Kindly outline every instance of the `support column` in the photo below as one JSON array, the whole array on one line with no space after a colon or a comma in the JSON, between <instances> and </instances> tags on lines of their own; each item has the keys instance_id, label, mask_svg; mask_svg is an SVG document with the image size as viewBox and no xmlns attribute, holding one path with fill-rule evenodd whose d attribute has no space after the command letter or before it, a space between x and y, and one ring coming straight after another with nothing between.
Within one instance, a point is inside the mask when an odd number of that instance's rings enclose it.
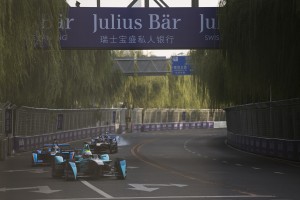
<instances>
[{"instance_id":1,"label":"support column","mask_svg":"<svg viewBox=\"0 0 300 200\"><path fill-rule=\"evenodd\" d=\"M145 7L148 8L150 7L149 2L149 0L145 0Z\"/></svg>"},{"instance_id":2,"label":"support column","mask_svg":"<svg viewBox=\"0 0 300 200\"><path fill-rule=\"evenodd\" d=\"M191 0L192 2L192 7L199 7L199 0Z\"/></svg>"}]
</instances>

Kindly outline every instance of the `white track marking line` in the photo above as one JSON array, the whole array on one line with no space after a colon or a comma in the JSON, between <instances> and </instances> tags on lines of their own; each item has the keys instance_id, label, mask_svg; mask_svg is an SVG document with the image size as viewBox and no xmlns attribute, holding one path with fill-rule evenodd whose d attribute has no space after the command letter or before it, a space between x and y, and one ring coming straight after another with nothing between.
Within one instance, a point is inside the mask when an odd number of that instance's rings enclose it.
<instances>
[{"instance_id":1,"label":"white track marking line","mask_svg":"<svg viewBox=\"0 0 300 200\"><path fill-rule=\"evenodd\" d=\"M221 196L157 196L153 197L153 196L133 197L114 197L110 199L120 200L124 200L141 199L229 199L227 198L234 199L244 199L251 198L249 199L258 198L274 198L277 196L269 195L236 195L238 196L230 195L226 196L219 195ZM67 198L63 199L41 199L44 200L98 200L107 199L105 198Z\"/></svg>"},{"instance_id":2,"label":"white track marking line","mask_svg":"<svg viewBox=\"0 0 300 200\"><path fill-rule=\"evenodd\" d=\"M282 175L286 173L280 172L273 172L273 173Z\"/></svg>"},{"instance_id":3,"label":"white track marking line","mask_svg":"<svg viewBox=\"0 0 300 200\"><path fill-rule=\"evenodd\" d=\"M93 185L88 182L84 180L81 180L81 182L89 188L93 190L99 194L106 198L113 198L112 196L106 193Z\"/></svg>"},{"instance_id":4,"label":"white track marking line","mask_svg":"<svg viewBox=\"0 0 300 200\"><path fill-rule=\"evenodd\" d=\"M252 167L252 169L256 170L260 170L261 168L256 167Z\"/></svg>"}]
</instances>

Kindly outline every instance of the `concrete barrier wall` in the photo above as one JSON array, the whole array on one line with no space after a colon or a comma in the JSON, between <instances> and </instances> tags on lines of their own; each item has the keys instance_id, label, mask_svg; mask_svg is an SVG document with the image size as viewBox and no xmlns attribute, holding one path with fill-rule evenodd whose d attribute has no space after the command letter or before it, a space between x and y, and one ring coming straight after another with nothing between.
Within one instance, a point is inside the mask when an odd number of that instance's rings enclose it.
<instances>
[{"instance_id":1,"label":"concrete barrier wall","mask_svg":"<svg viewBox=\"0 0 300 200\"><path fill-rule=\"evenodd\" d=\"M173 130L195 129L206 128L226 128L226 121L201 121L197 122L180 122L160 123L153 123L135 124L133 123L131 127L131 132L137 133L138 132L156 131Z\"/></svg>"},{"instance_id":2,"label":"concrete barrier wall","mask_svg":"<svg viewBox=\"0 0 300 200\"><path fill-rule=\"evenodd\" d=\"M58 132L56 133L39 135L31 136L14 136L14 151L19 152L26 151L30 151L41 147L45 144L52 143L54 139L57 139L59 143L65 143L78 140L94 137L100 133L104 133L107 131L115 132L115 126L101 126L103 127L98 127L67 131ZM205 129L211 128L215 128L214 125L217 124L216 128L220 128L220 124L225 124L219 121L218 123L210 121L204 121L202 122L195 122L177 123L173 123L155 124L157 123L149 124L132 124L132 132L143 132L152 131L175 130L194 129L198 129L202 128ZM120 125L118 130L121 130L121 134L126 132L126 125Z\"/></svg>"},{"instance_id":3,"label":"concrete barrier wall","mask_svg":"<svg viewBox=\"0 0 300 200\"><path fill-rule=\"evenodd\" d=\"M2 161L6 159L8 155L7 151L8 147L8 142L7 138L1 137L0 138L0 160Z\"/></svg>"},{"instance_id":4,"label":"concrete barrier wall","mask_svg":"<svg viewBox=\"0 0 300 200\"><path fill-rule=\"evenodd\" d=\"M259 154L267 156L290 160L295 161L300 161L300 140L289 140L270 138L266 138L250 136L234 134L228 131L227 134L227 143L232 146L239 149L253 153Z\"/></svg>"},{"instance_id":5,"label":"concrete barrier wall","mask_svg":"<svg viewBox=\"0 0 300 200\"><path fill-rule=\"evenodd\" d=\"M86 139L97 136L97 135L101 133L105 133L106 131L115 132L115 127L113 126L101 126L103 127L98 127L82 129L77 130L65 131L49 134L38 135L32 136L15 136L14 139L14 149L16 152L29 151L39 148L46 144L52 143L54 139L57 139L59 143L65 143L78 140Z\"/></svg>"}]
</instances>

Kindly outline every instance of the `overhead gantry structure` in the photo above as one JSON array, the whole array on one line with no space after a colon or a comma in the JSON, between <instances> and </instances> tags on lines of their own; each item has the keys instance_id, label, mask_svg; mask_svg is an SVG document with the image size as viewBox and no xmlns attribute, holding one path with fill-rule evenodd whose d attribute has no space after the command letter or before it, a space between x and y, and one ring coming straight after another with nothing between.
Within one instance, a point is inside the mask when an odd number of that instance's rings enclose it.
<instances>
[{"instance_id":1,"label":"overhead gantry structure","mask_svg":"<svg viewBox=\"0 0 300 200\"><path fill-rule=\"evenodd\" d=\"M152 0L160 7L164 7L168 8L169 6L163 1L165 0ZM199 0L191 0L192 4L192 7L199 7ZM132 2L127 6L129 7L133 7L133 5L139 0L132 0ZM149 2L151 1L149 0L144 0L145 6L146 7L150 7Z\"/></svg>"},{"instance_id":2,"label":"overhead gantry structure","mask_svg":"<svg viewBox=\"0 0 300 200\"><path fill-rule=\"evenodd\" d=\"M163 7L168 8L169 6L163 1L165 0L153 0L159 7ZM191 0L192 7L199 7L199 0ZM138 1L139 0L132 0L132 2L126 7L130 7L129 8L134 6ZM145 6L146 7L150 7L150 0L144 0ZM100 7L100 1L102 0L97 0L97 7Z\"/></svg>"}]
</instances>

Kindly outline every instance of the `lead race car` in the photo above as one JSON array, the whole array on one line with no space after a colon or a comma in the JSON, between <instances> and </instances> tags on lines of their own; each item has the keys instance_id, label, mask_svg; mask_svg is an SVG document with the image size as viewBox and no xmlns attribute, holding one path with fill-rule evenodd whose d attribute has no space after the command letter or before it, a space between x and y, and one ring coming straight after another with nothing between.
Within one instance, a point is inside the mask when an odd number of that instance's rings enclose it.
<instances>
[{"instance_id":1,"label":"lead race car","mask_svg":"<svg viewBox=\"0 0 300 200\"><path fill-rule=\"evenodd\" d=\"M63 144L59 144L55 138L52 144L44 144L42 148L37 149L33 151L32 152L32 157L31 162L32 160L32 166L43 165L50 165L52 162L54 158L54 156L59 155L66 159L71 159L73 158L75 154L74 150L70 149L70 144L65 143Z\"/></svg>"},{"instance_id":2,"label":"lead race car","mask_svg":"<svg viewBox=\"0 0 300 200\"><path fill-rule=\"evenodd\" d=\"M119 137L118 135L107 132L105 133L100 135L96 137L91 139L90 146L92 153L96 154L107 153L117 153L118 151L118 143Z\"/></svg>"},{"instance_id":3,"label":"lead race car","mask_svg":"<svg viewBox=\"0 0 300 200\"><path fill-rule=\"evenodd\" d=\"M89 177L97 179L97 178L104 177L113 176L119 179L125 179L127 175L127 169L126 160L118 158L113 162L110 158L108 154L97 155L99 154L92 154L88 144L85 144L80 154L75 155L74 159L71 160L65 159L61 156L55 156L54 161L52 165L52 177L56 178L63 177L67 180L76 180L80 177Z\"/></svg>"}]
</instances>

